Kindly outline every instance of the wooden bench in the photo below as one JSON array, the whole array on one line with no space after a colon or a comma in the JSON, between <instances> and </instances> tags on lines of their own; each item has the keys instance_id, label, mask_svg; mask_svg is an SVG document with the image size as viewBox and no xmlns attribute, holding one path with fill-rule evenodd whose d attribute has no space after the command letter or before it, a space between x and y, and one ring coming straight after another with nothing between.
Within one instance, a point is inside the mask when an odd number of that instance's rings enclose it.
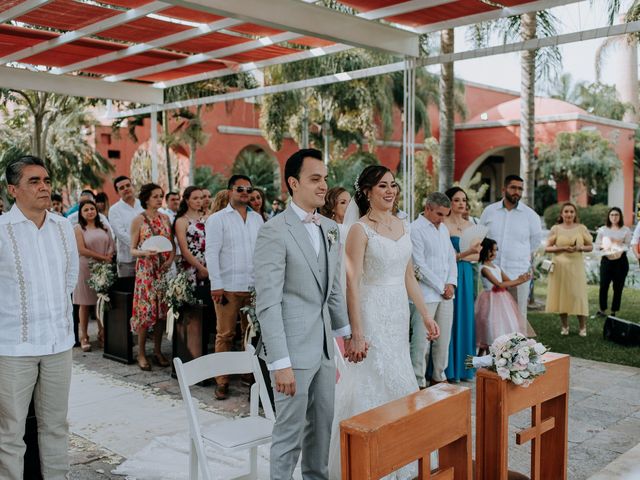
<instances>
[{"instance_id":1,"label":"wooden bench","mask_svg":"<svg viewBox=\"0 0 640 480\"><path fill-rule=\"evenodd\" d=\"M531 480L567 480L568 420L569 362L569 355L548 353L542 357L548 372L537 378L528 388L519 387L510 382L503 380L495 373L485 369L478 369L477 374L476 407L476 480L508 480L508 455L509 443L508 438L509 416L530 407L532 415L531 427L524 429L516 434L516 444L521 445L531 441Z\"/></svg>"},{"instance_id":2,"label":"wooden bench","mask_svg":"<svg viewBox=\"0 0 640 480\"><path fill-rule=\"evenodd\" d=\"M439 384L347 419L340 423L342 480L361 480L378 479L418 459L419 471L418 480L472 480L471 439L471 395L469 389L447 384ZM439 450L439 468L432 473L430 462L430 453Z\"/></svg>"}]
</instances>

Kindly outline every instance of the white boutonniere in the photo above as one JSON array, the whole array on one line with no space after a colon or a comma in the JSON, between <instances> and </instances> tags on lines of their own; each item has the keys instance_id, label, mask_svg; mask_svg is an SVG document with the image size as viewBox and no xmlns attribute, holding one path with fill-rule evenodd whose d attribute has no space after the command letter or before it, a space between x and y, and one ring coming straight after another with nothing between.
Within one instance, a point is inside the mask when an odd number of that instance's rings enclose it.
<instances>
[{"instance_id":1,"label":"white boutonniere","mask_svg":"<svg viewBox=\"0 0 640 480\"><path fill-rule=\"evenodd\" d=\"M336 241L338 240L338 236L339 234L338 229L335 227L330 230L329 230L327 234L327 238L329 242L329 247L331 248Z\"/></svg>"}]
</instances>

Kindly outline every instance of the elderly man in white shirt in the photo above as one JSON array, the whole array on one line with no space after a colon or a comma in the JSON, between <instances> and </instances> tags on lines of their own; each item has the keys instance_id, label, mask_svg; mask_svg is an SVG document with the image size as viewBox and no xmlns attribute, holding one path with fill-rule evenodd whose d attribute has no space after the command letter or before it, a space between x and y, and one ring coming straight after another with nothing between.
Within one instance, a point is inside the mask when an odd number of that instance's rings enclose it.
<instances>
[{"instance_id":1,"label":"elderly man in white shirt","mask_svg":"<svg viewBox=\"0 0 640 480\"><path fill-rule=\"evenodd\" d=\"M411 238L413 245L413 261L417 276L429 313L440 327L440 337L430 343L426 340L427 334L422 318L413 305L411 305L411 357L415 375L420 388L427 387L425 376L426 370L426 360L431 350L433 370L431 378L431 385L446 381L445 370L448 366L449 346L453 321L453 298L457 281L456 253L451 242L449 232L443 221L450 211L450 201L447 196L439 192L433 192L427 196L424 213L411 224Z\"/></svg>"},{"instance_id":2,"label":"elderly man in white shirt","mask_svg":"<svg viewBox=\"0 0 640 480\"><path fill-rule=\"evenodd\" d=\"M121 199L109 209L109 217L112 231L116 239L117 255L117 268L119 280L119 288L123 289L132 293L134 288L135 272L135 260L131 254L131 224L135 217L144 211L139 200L135 198L134 190L130 179L125 176L119 176L114 181L114 187Z\"/></svg>"},{"instance_id":3,"label":"elderly man in white shirt","mask_svg":"<svg viewBox=\"0 0 640 480\"><path fill-rule=\"evenodd\" d=\"M264 222L260 215L248 208L249 196L253 189L249 176L233 175L228 181L229 203L226 208L210 216L205 223L206 240L205 255L211 286L211 293L217 317L216 328L215 353L231 351L236 329L236 322L241 308L249 305L251 300L250 290L255 286L253 263L253 256L258 231ZM220 376L215 378L217 383L215 395L220 400L228 397L229 376ZM246 315L242 315L241 328L243 336L247 326Z\"/></svg>"},{"instance_id":4,"label":"elderly man in white shirt","mask_svg":"<svg viewBox=\"0 0 640 480\"><path fill-rule=\"evenodd\" d=\"M67 414L74 340L71 295L78 280L79 260L73 228L67 219L48 211L51 200L51 187L49 175L42 160L27 155L10 163L5 171L9 194L17 200L11 210L0 218L0 291L4 292L0 306L0 478L8 480L23 480L25 444L23 440L28 408L33 395L38 427L41 469L44 478L52 480L66 479L69 470Z\"/></svg>"},{"instance_id":5,"label":"elderly man in white shirt","mask_svg":"<svg viewBox=\"0 0 640 480\"><path fill-rule=\"evenodd\" d=\"M542 235L542 231L540 218L536 212L520 201L524 187L523 179L516 175L510 175L505 178L503 190L503 199L486 207L480 218L480 224L487 226L489 230L487 236L495 240L498 246L498 254L494 263L500 267L510 278L516 278L530 271L531 267L532 255L540 245ZM510 289L511 293L517 302L522 318L527 319L527 308L530 286L530 280Z\"/></svg>"}]
</instances>

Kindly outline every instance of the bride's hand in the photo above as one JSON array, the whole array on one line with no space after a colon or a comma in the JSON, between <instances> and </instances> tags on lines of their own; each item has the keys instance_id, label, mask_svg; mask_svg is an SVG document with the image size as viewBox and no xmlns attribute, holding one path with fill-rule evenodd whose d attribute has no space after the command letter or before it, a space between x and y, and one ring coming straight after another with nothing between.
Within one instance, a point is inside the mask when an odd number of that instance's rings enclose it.
<instances>
[{"instance_id":1,"label":"bride's hand","mask_svg":"<svg viewBox=\"0 0 640 480\"><path fill-rule=\"evenodd\" d=\"M438 325L434 320L430 319L424 322L428 333L427 334L427 340L430 341L437 339L440 335L440 330Z\"/></svg>"},{"instance_id":2,"label":"bride's hand","mask_svg":"<svg viewBox=\"0 0 640 480\"><path fill-rule=\"evenodd\" d=\"M351 339L345 342L345 356L350 362L357 363L362 361L366 357L368 349L368 344L365 340L363 335L358 334L354 334Z\"/></svg>"}]
</instances>

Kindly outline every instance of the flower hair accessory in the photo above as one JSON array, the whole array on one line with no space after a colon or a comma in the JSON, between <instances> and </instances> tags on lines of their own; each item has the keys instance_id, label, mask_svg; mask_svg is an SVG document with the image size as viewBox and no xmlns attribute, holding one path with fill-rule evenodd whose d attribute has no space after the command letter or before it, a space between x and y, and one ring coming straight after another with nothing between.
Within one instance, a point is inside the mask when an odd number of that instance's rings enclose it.
<instances>
[{"instance_id":1,"label":"flower hair accessory","mask_svg":"<svg viewBox=\"0 0 640 480\"><path fill-rule=\"evenodd\" d=\"M354 189L356 193L360 193L359 179L356 179L354 182Z\"/></svg>"}]
</instances>

